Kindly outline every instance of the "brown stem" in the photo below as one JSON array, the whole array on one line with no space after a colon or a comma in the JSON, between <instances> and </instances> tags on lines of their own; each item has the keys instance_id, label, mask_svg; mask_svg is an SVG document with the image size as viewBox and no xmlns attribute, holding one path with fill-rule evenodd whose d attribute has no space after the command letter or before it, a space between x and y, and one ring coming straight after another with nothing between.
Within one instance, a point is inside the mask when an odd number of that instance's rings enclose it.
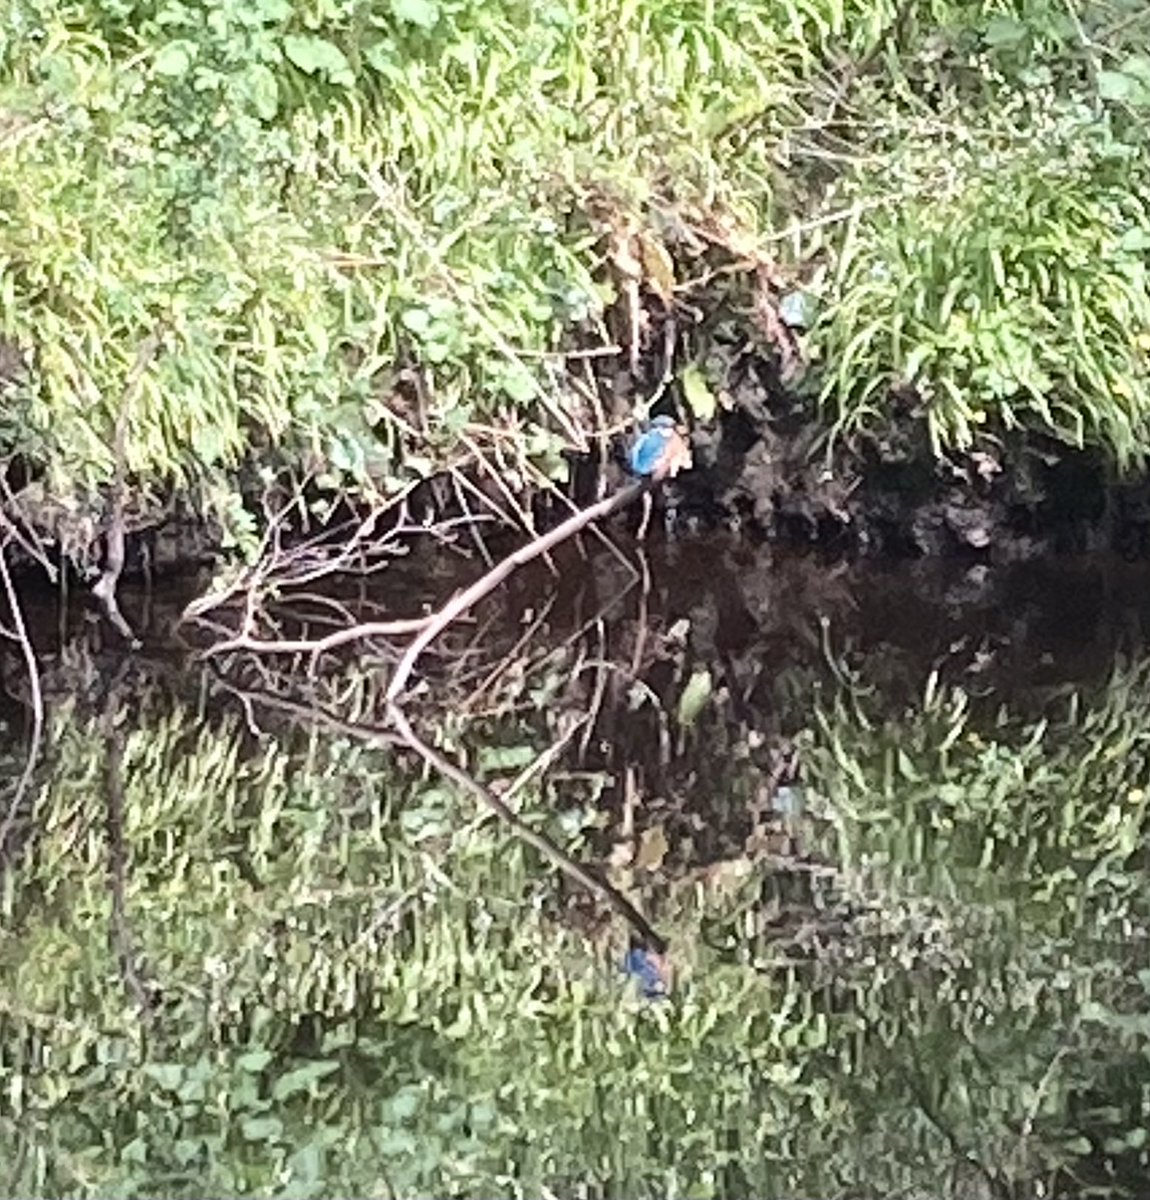
<instances>
[{"instance_id":1,"label":"brown stem","mask_svg":"<svg viewBox=\"0 0 1150 1200\"><path fill-rule=\"evenodd\" d=\"M646 492L652 485L651 480L643 480L629 485L611 496L580 510L551 530L504 558L469 587L458 593L440 609L410 643L389 682L385 697L389 707L394 706L402 693L420 656L450 625L495 589L520 567L542 556L595 521L602 519Z\"/></svg>"},{"instance_id":2,"label":"brown stem","mask_svg":"<svg viewBox=\"0 0 1150 1200\"><path fill-rule=\"evenodd\" d=\"M132 408L146 371L160 347L160 333L156 330L141 343L122 392L114 433L114 474L110 497L110 510L105 538L106 548L103 570L92 590L95 597L100 601L109 620L121 635L136 647L139 643L119 607L116 592L125 561L126 452L128 427Z\"/></svg>"}]
</instances>

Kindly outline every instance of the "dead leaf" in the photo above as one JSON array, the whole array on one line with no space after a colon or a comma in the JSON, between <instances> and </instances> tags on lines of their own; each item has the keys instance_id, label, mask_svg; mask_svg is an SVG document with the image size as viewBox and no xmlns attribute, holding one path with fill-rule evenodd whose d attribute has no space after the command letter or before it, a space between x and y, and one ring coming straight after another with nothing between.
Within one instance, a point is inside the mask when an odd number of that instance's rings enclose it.
<instances>
[{"instance_id":1,"label":"dead leaf","mask_svg":"<svg viewBox=\"0 0 1150 1200\"><path fill-rule=\"evenodd\" d=\"M661 868L668 852L669 845L663 824L648 827L640 836L639 845L635 855L634 864L636 868L654 871Z\"/></svg>"},{"instance_id":2,"label":"dead leaf","mask_svg":"<svg viewBox=\"0 0 1150 1200\"><path fill-rule=\"evenodd\" d=\"M643 230L638 236L640 256L648 285L668 307L673 302L676 279L673 261L670 254L660 240L651 231Z\"/></svg>"}]
</instances>

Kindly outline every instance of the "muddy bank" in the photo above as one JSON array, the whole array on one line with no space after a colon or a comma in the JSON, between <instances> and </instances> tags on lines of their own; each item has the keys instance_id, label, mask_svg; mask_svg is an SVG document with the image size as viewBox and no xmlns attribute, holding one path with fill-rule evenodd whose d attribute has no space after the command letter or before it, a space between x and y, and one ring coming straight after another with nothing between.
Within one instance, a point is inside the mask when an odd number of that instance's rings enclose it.
<instances>
[{"instance_id":1,"label":"muddy bank","mask_svg":"<svg viewBox=\"0 0 1150 1200\"><path fill-rule=\"evenodd\" d=\"M1119 477L1100 455L1018 438L1004 444L937 459L926 445L902 449L888 439L856 438L851 446L828 446L826 432L816 425L769 421L756 429L743 411L734 411L710 426L697 425L690 433L695 467L658 492L654 503L661 517L652 536L682 541L718 533L785 550L816 551L823 561L928 559L953 560L966 564L1014 562L1110 551L1130 561L1150 558L1150 480L1144 475ZM192 576L230 553L217 522L201 516L186 498L151 516L144 514L126 532L125 578L141 581ZM541 529L569 515L571 501L583 503L626 482L620 442L605 480L595 460L572 460L572 481L563 499L537 495L531 505ZM433 480L412 495L410 507L428 521L450 521L465 515L448 489ZM99 519L86 522L91 539L72 574L84 582L97 577L104 536ZM333 540L364 515L357 505L325 495L317 498L334 506L327 530ZM638 511L622 511L613 520L621 537L636 531ZM74 538L55 541L65 565L78 544ZM316 535L314 525L284 530L289 539ZM495 534L492 547L512 546L514 540ZM247 507L259 521L252 496ZM480 479L480 490L493 490Z\"/></svg>"},{"instance_id":2,"label":"muddy bank","mask_svg":"<svg viewBox=\"0 0 1150 1200\"><path fill-rule=\"evenodd\" d=\"M715 391L716 412L709 420L694 419L680 382L660 383L655 360L644 361L640 376L604 366L597 382L602 393L615 398L608 416L616 428L627 425L646 397L658 396L650 412L676 416L690 440L694 467L660 490L656 498L665 534L677 540L718 530L788 549L816 549L825 559L924 558L996 563L1108 550L1132 560L1150 557L1150 479L1144 471L1121 475L1103 450L1076 448L1032 433L985 430L971 450L938 453L930 441L926 416L913 398L893 399L883 426L841 436L829 427L817 404L791 376L785 354L745 342L713 344L708 370L724 384ZM114 517L109 495L94 496L88 504L53 496L35 464L16 456L3 465L4 504L10 560L17 569L37 567L27 547L36 546L73 581L89 585L99 577ZM126 581L187 576L235 553L234 541L196 491L167 492L130 479L123 523ZM569 456L569 484L553 494L519 488L516 501L532 509L541 528L626 482L625 437L615 439L608 455ZM403 516L384 515L378 525L384 535L393 519L429 523L468 517L476 496L507 512L508 484L479 469L469 473L474 496L468 501L453 481L434 475L409 494ZM269 493L289 498L299 466L276 454L274 462L254 456L232 475L238 502L252 531L267 526ZM298 540L324 531L336 541L368 511L351 497L308 483L306 522L285 521L283 535ZM11 345L0 338L0 393L16 379L18 363ZM615 516L621 533L639 524L635 512ZM268 470L279 479L270 490Z\"/></svg>"},{"instance_id":3,"label":"muddy bank","mask_svg":"<svg viewBox=\"0 0 1150 1200\"><path fill-rule=\"evenodd\" d=\"M714 422L692 429L695 469L680 479L668 503L689 529L722 527L791 547L816 547L833 556L931 557L984 561L1031 559L1045 555L1110 550L1134 559L1150 552L1150 480L1143 472L1121 476L1101 451L1077 449L1033 435L988 432L969 452L934 453L921 412L901 412L882 430L836 437L811 405L782 389L770 361L752 360L734 371L726 395L729 407Z\"/></svg>"}]
</instances>

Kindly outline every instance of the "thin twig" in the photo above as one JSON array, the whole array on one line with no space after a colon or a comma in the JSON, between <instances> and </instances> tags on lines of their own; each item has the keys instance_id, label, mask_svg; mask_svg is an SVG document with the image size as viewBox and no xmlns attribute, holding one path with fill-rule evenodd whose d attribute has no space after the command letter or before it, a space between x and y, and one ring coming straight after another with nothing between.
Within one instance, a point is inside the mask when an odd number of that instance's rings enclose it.
<instances>
[{"instance_id":1,"label":"thin twig","mask_svg":"<svg viewBox=\"0 0 1150 1200\"><path fill-rule=\"evenodd\" d=\"M606 691L608 671L599 667L595 672L591 698L587 710L587 719L579 747L579 762L585 762L591 739L594 733ZM606 632L604 622L600 619L597 623L598 643L598 653L600 660L606 656ZM582 671L582 663L573 673L573 677Z\"/></svg>"},{"instance_id":2,"label":"thin twig","mask_svg":"<svg viewBox=\"0 0 1150 1200\"><path fill-rule=\"evenodd\" d=\"M6 539L0 546L0 579L10 611L15 638L21 649L28 675L33 719L32 732L25 764L9 805L3 824L0 828L0 853L1 855L38 761L43 738L44 712L40 675L35 653L23 617L22 609L12 581L7 558L8 543Z\"/></svg>"},{"instance_id":3,"label":"thin twig","mask_svg":"<svg viewBox=\"0 0 1150 1200\"><path fill-rule=\"evenodd\" d=\"M521 358L535 358L576 361L581 361L609 357L616 357L624 353L623 348L616 344L607 344L601 346L579 349L557 350L542 350L512 347L514 354Z\"/></svg>"},{"instance_id":4,"label":"thin twig","mask_svg":"<svg viewBox=\"0 0 1150 1200\"><path fill-rule=\"evenodd\" d=\"M242 633L208 648L204 653L206 658L236 651L246 651L259 654L274 655L303 653L311 656L313 664L325 653L353 642L375 637L401 636L419 633L432 622L434 615L417 618L407 618L384 621L364 622L340 629L320 639L262 639Z\"/></svg>"},{"instance_id":5,"label":"thin twig","mask_svg":"<svg viewBox=\"0 0 1150 1200\"><path fill-rule=\"evenodd\" d=\"M545 623L556 603L557 596L552 594L513 645L504 653L500 653L500 660L494 668L490 669L479 685L471 690L463 704L463 711L473 711L478 703L502 676L517 665L519 652L526 647Z\"/></svg>"},{"instance_id":6,"label":"thin twig","mask_svg":"<svg viewBox=\"0 0 1150 1200\"><path fill-rule=\"evenodd\" d=\"M392 706L402 693L419 658L432 642L455 621L496 588L518 568L542 556L595 521L605 518L612 512L646 493L652 485L650 480L642 480L626 487L608 498L579 511L550 531L510 554L469 587L458 593L439 610L409 645L389 682L385 697L388 704Z\"/></svg>"},{"instance_id":7,"label":"thin twig","mask_svg":"<svg viewBox=\"0 0 1150 1200\"><path fill-rule=\"evenodd\" d=\"M3 499L3 504L0 508L0 524L6 540L10 539L16 542L24 552L41 566L51 584L55 585L60 577L57 566L49 560L42 540L32 531L22 529L15 518L17 503L9 485L4 470L0 470L0 493Z\"/></svg>"}]
</instances>

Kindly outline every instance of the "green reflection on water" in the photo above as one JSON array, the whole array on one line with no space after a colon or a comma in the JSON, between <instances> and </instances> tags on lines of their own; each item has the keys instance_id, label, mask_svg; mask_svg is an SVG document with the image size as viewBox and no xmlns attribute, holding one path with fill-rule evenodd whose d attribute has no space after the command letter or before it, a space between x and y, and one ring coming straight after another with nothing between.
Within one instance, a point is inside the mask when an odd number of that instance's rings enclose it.
<instances>
[{"instance_id":1,"label":"green reflection on water","mask_svg":"<svg viewBox=\"0 0 1150 1200\"><path fill-rule=\"evenodd\" d=\"M851 1196L992 1197L1084 1194L1087 1187L1135 1195L1147 1170L1150 1082L1147 817L1150 690L1144 668L1121 672L1090 701L1056 705L1045 723L968 710L961 693L937 694L898 716L884 715L846 689L812 706L800 737L802 814L766 821L735 855L700 872L673 853L640 891L671 937L678 976L673 1003L647 1007L619 983L620 930L587 935L551 872L438 782L421 777L396 755L312 732L254 745L243 724L139 697L109 715L57 707L49 750L5 869L0 947L0 1191L17 1196ZM566 786L558 775L524 798L525 810L584 854L601 834L562 815ZM680 750L698 759L709 786L739 796L747 772L704 725ZM122 831L108 823L109 765L121 754ZM121 833L125 860L122 922L110 878ZM135 994L148 996L152 1017L140 1019Z\"/></svg>"}]
</instances>

